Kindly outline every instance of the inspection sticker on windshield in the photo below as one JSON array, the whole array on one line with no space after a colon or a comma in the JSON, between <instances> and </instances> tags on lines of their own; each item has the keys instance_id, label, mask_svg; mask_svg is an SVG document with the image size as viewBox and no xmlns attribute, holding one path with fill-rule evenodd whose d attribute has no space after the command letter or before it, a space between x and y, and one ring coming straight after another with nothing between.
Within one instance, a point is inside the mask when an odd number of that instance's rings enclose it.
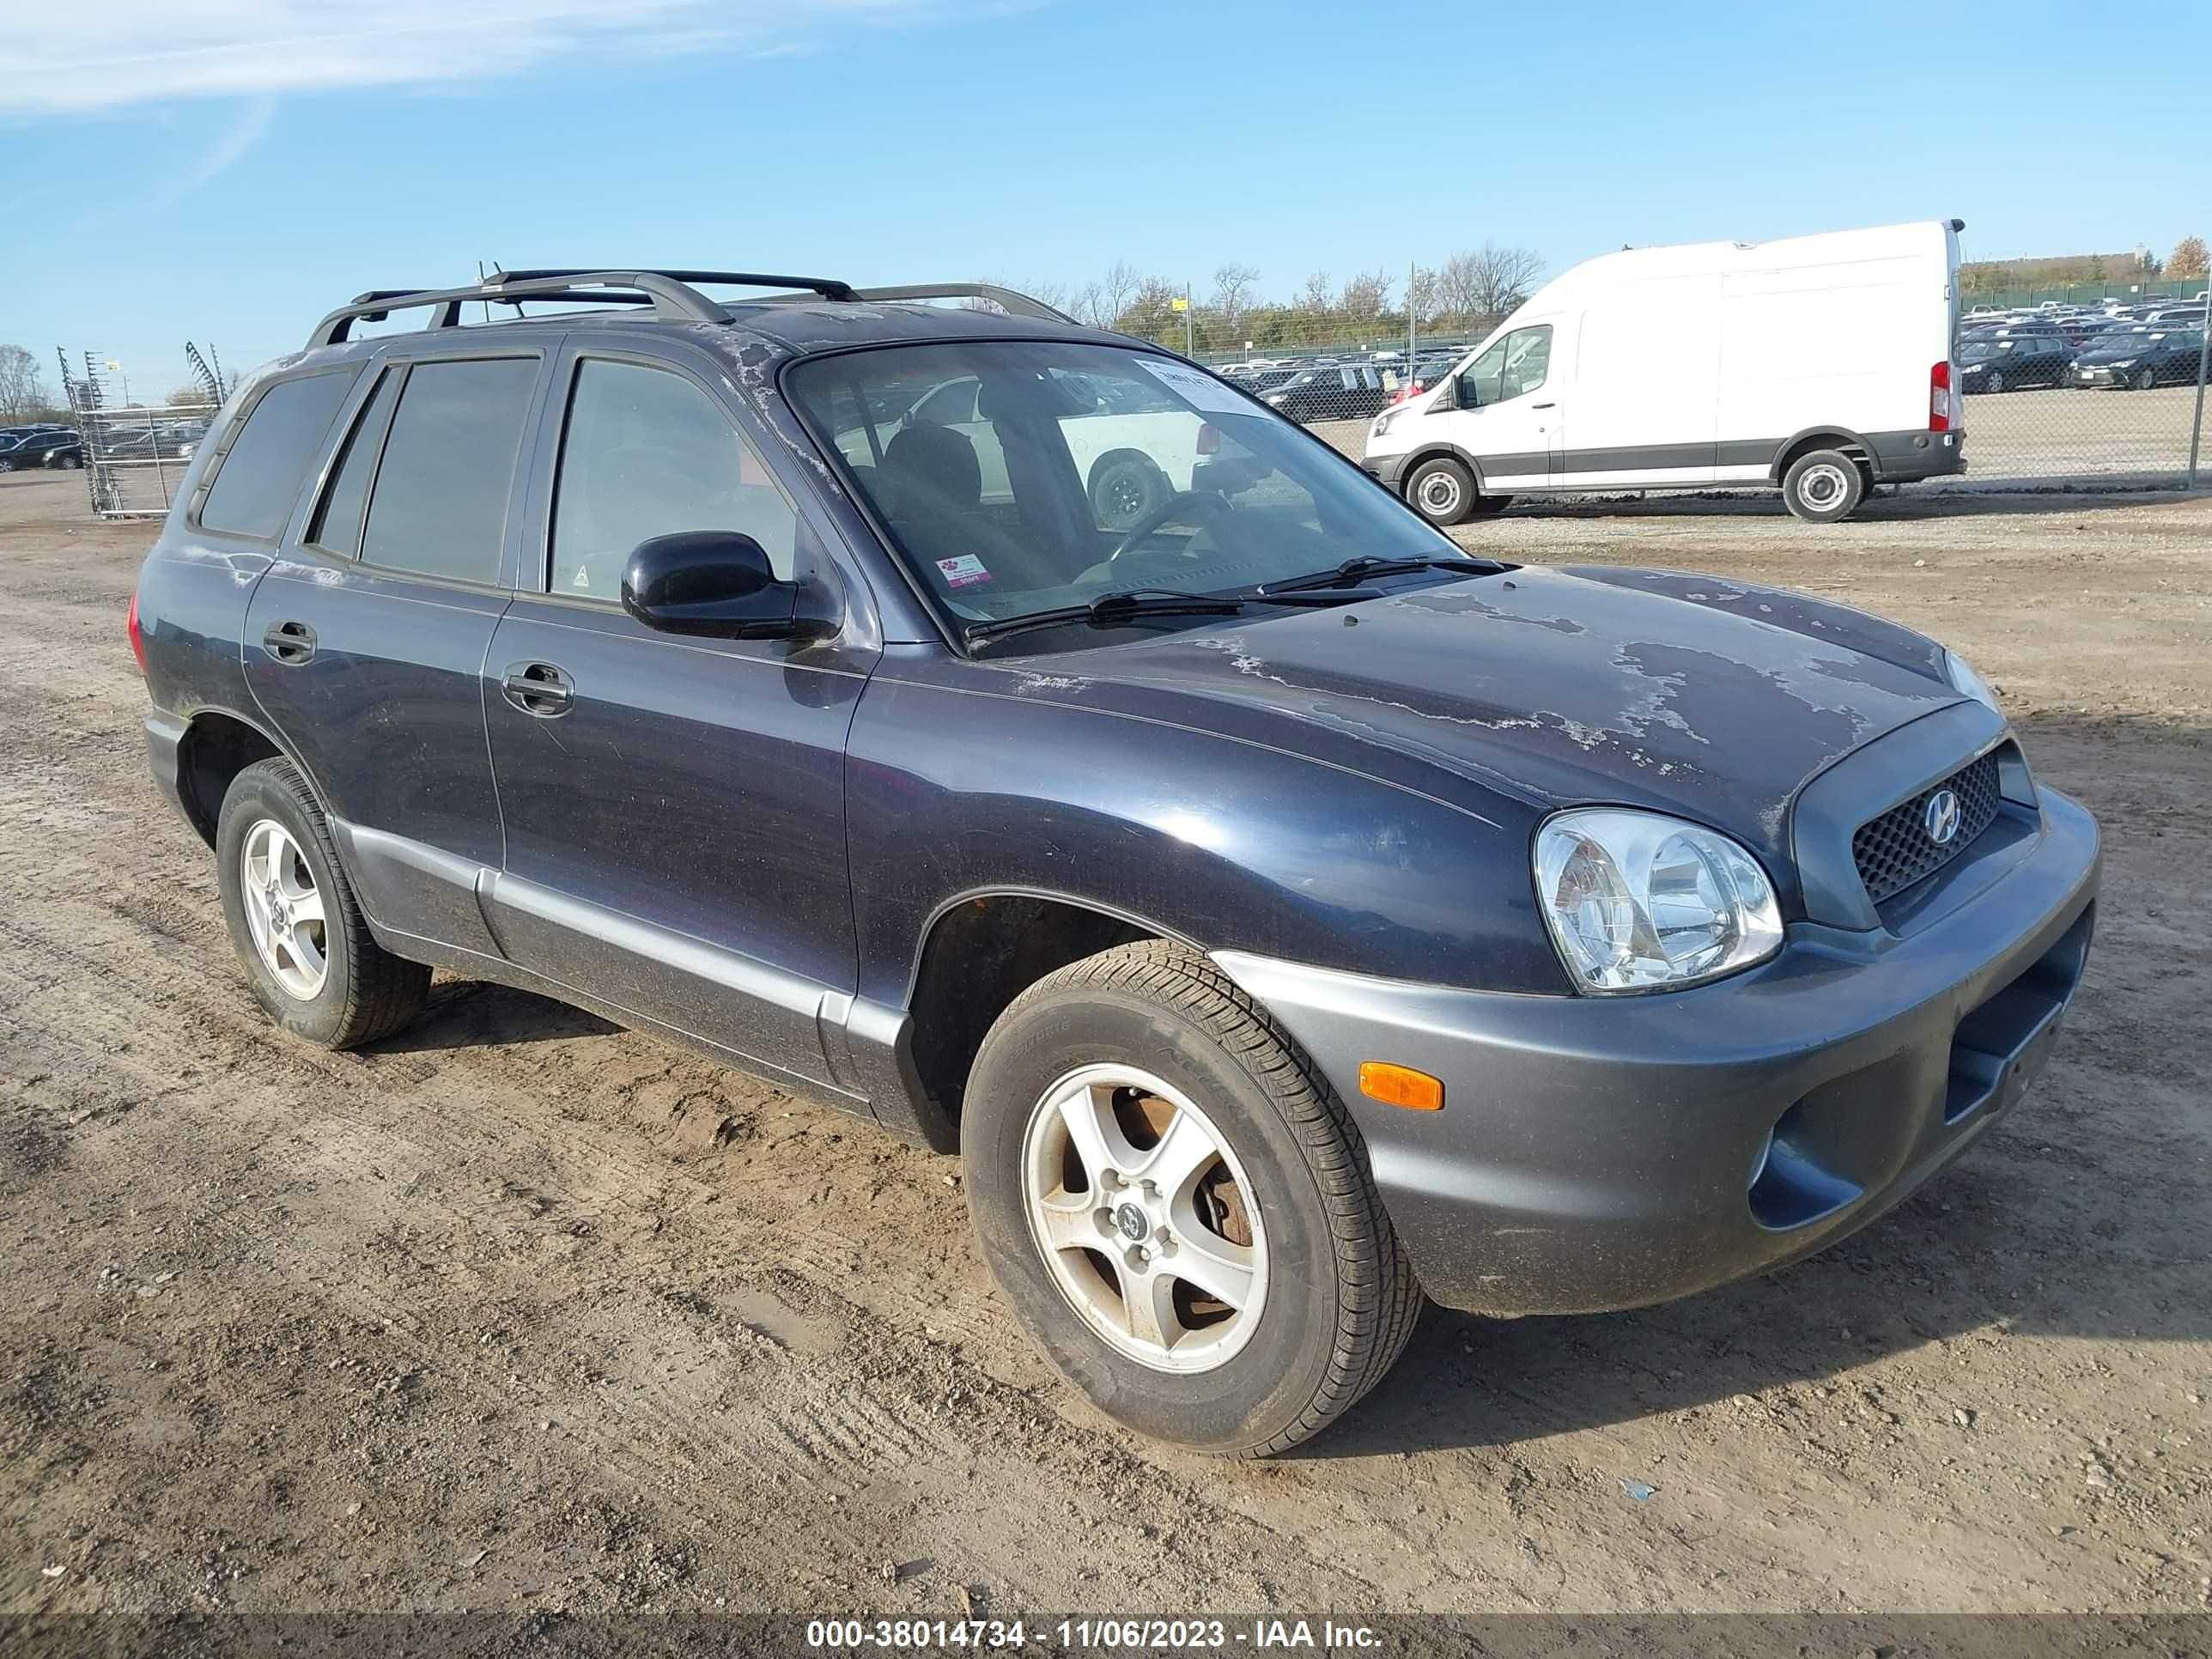
<instances>
[{"instance_id":1,"label":"inspection sticker on windshield","mask_svg":"<svg viewBox=\"0 0 2212 1659\"><path fill-rule=\"evenodd\" d=\"M991 574L980 559L973 554L935 561L949 588L956 589L991 581Z\"/></svg>"},{"instance_id":2,"label":"inspection sticker on windshield","mask_svg":"<svg viewBox=\"0 0 2212 1659\"><path fill-rule=\"evenodd\" d=\"M1202 410L1249 416L1253 412L1251 404L1236 392L1194 367L1146 355L1138 359L1144 368L1171 391Z\"/></svg>"}]
</instances>

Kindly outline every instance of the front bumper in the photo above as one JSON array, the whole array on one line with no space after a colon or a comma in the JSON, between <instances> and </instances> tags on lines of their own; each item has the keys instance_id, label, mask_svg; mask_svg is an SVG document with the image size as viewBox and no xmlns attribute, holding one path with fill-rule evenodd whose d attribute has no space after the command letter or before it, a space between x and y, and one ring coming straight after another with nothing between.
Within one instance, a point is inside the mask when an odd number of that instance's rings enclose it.
<instances>
[{"instance_id":1,"label":"front bumper","mask_svg":"<svg viewBox=\"0 0 2212 1659\"><path fill-rule=\"evenodd\" d=\"M1384 1203L1430 1296L1451 1306L1496 1314L1604 1311L1668 1300L1790 1261L1837 1240L1905 1199L2009 1110L2044 1066L2087 957L2100 869L2097 826L2078 803L2045 787L2038 833L2008 853L2006 871L1906 935L1795 926L1781 955L1759 969L1690 991L1627 998L1510 995L1382 981L1224 951L1220 966L1273 1013L1328 1073L1364 1132ZM1358 1065L1367 1059L1410 1065L1444 1080L1443 1110L1426 1114L1380 1105L1358 1092Z\"/></svg>"},{"instance_id":2,"label":"front bumper","mask_svg":"<svg viewBox=\"0 0 2212 1659\"><path fill-rule=\"evenodd\" d=\"M1358 464L1363 471L1395 495L1402 495L1401 483L1409 458L1409 453L1364 455Z\"/></svg>"}]
</instances>

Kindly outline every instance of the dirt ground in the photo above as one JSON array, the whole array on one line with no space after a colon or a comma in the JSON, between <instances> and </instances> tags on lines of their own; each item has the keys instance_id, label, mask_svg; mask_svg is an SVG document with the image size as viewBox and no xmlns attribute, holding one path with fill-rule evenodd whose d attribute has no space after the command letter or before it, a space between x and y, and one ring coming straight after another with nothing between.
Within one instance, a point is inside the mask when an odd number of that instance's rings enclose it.
<instances>
[{"instance_id":1,"label":"dirt ground","mask_svg":"<svg viewBox=\"0 0 2212 1659\"><path fill-rule=\"evenodd\" d=\"M1802 585L1930 629L2001 684L2041 775L2090 802L2108 837L2097 952L2056 1063L2031 1100L1947 1176L1867 1233L1792 1270L1632 1316L1495 1322L1432 1310L1395 1376L1337 1429L1279 1462L1223 1465L1145 1443L1095 1417L1047 1374L992 1291L971 1249L953 1163L899 1146L825 1109L527 994L448 980L417 1028L367 1053L330 1056L279 1037L249 999L222 928L210 855L148 781L124 609L150 527L88 524L77 476L0 477L0 1613L212 1608L994 1610L2196 1610L2212 1605L2212 1044L2204 1015L2212 907L2212 500L1899 495L1848 526L1815 531L1760 501L1512 512L1465 537L1517 559L1650 562Z\"/></svg>"}]
</instances>

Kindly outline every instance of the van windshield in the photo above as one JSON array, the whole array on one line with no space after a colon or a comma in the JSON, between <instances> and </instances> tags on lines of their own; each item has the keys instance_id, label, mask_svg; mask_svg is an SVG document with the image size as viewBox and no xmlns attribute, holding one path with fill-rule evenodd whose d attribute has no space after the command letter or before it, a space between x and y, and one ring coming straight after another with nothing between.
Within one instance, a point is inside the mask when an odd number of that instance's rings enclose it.
<instances>
[{"instance_id":1,"label":"van windshield","mask_svg":"<svg viewBox=\"0 0 2212 1659\"><path fill-rule=\"evenodd\" d=\"M923 587L955 626L1085 605L1108 591L1136 587L1223 594L1330 569L1352 558L1452 559L1461 550L1301 430L1241 392L1178 359L1074 341L948 343L877 348L819 357L795 365L787 380L796 404Z\"/></svg>"}]
</instances>

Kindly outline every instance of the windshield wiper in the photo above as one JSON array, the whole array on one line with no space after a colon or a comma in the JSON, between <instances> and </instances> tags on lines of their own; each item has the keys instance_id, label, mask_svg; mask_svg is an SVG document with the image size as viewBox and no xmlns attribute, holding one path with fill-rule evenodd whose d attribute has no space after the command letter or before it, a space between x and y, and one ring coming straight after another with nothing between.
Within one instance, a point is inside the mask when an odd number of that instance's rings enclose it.
<instances>
[{"instance_id":1,"label":"windshield wiper","mask_svg":"<svg viewBox=\"0 0 2212 1659\"><path fill-rule=\"evenodd\" d=\"M1079 606L1059 607L1018 617L967 624L963 630L963 639L971 643L1030 629L1081 623L1099 627L1114 627L1138 617L1192 614L1235 614L1244 609L1245 601L1233 598L1153 588L1115 589Z\"/></svg>"},{"instance_id":2,"label":"windshield wiper","mask_svg":"<svg viewBox=\"0 0 2212 1659\"><path fill-rule=\"evenodd\" d=\"M1082 606L1063 607L1006 619L967 624L963 638L972 643L1033 628L1085 623L1099 627L1119 627L1132 617L1190 614L1237 614L1251 604L1315 607L1358 603L1385 597L1379 592L1365 587L1332 587L1328 591L1254 590L1248 598L1190 593L1168 589L1121 589L1102 595Z\"/></svg>"},{"instance_id":3,"label":"windshield wiper","mask_svg":"<svg viewBox=\"0 0 2212 1659\"><path fill-rule=\"evenodd\" d=\"M1346 561L1330 570L1292 578L1253 589L1254 598L1266 599L1296 592L1345 587L1374 578L1437 568L1474 574L1493 574L1510 567L1474 557L1436 557L1391 558L1358 556Z\"/></svg>"}]
</instances>

